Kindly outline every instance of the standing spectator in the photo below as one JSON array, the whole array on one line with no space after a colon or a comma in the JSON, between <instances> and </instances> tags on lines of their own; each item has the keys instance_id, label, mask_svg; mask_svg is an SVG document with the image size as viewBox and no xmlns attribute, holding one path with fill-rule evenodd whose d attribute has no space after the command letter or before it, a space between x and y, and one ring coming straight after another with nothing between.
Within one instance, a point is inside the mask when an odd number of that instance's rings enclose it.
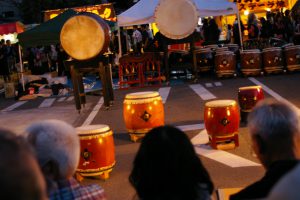
<instances>
[{"instance_id":1,"label":"standing spectator","mask_svg":"<svg viewBox=\"0 0 300 200\"><path fill-rule=\"evenodd\" d=\"M241 43L240 40L240 36L239 27L237 18L236 18L233 25L233 36L234 44L238 44L240 47ZM242 37L244 32L245 28L242 22L240 21L241 32L242 36L241 34Z\"/></svg>"},{"instance_id":2,"label":"standing spectator","mask_svg":"<svg viewBox=\"0 0 300 200\"><path fill-rule=\"evenodd\" d=\"M6 47L5 45L6 50L7 64L10 71L16 70L15 69L15 61L16 57L15 59L16 54L15 49L12 45L10 40L6 40Z\"/></svg>"},{"instance_id":3,"label":"standing spectator","mask_svg":"<svg viewBox=\"0 0 300 200\"><path fill-rule=\"evenodd\" d=\"M147 49L149 45L150 41L149 34L148 36L148 31L146 29L146 25L142 25L141 28L142 40L142 44L143 50Z\"/></svg>"},{"instance_id":4,"label":"standing spectator","mask_svg":"<svg viewBox=\"0 0 300 200\"><path fill-rule=\"evenodd\" d=\"M68 77L70 77L70 74L68 73L67 75L66 71L64 61L66 61L69 57L68 55L64 50L60 44L58 44L56 45L57 57L57 63L58 76L68 75Z\"/></svg>"},{"instance_id":5,"label":"standing spectator","mask_svg":"<svg viewBox=\"0 0 300 200\"><path fill-rule=\"evenodd\" d=\"M283 17L281 14L282 13L277 13L275 18L274 31L274 36L279 39L285 39L285 34L287 30L286 31L284 22Z\"/></svg>"},{"instance_id":6,"label":"standing spectator","mask_svg":"<svg viewBox=\"0 0 300 200\"><path fill-rule=\"evenodd\" d=\"M285 40L288 42L292 42L293 40L295 29L294 25L294 21L292 17L291 18L290 10L286 10L285 13L284 19L283 19L285 27Z\"/></svg>"},{"instance_id":7,"label":"standing spectator","mask_svg":"<svg viewBox=\"0 0 300 200\"><path fill-rule=\"evenodd\" d=\"M207 38L208 43L212 44L216 44L219 40L220 34L221 32L218 27L216 23L215 18L214 20L213 18L209 20L208 33L208 40Z\"/></svg>"},{"instance_id":8,"label":"standing spectator","mask_svg":"<svg viewBox=\"0 0 300 200\"><path fill-rule=\"evenodd\" d=\"M257 19L256 15L254 13L250 13L248 16L247 28L248 32L248 38L251 39L257 39L259 35L259 31Z\"/></svg>"},{"instance_id":9,"label":"standing spectator","mask_svg":"<svg viewBox=\"0 0 300 200\"><path fill-rule=\"evenodd\" d=\"M8 67L7 60L6 48L5 47L4 41L1 41L0 44L0 75L2 75L4 79L5 82L9 82L10 80L10 71Z\"/></svg>"},{"instance_id":10,"label":"standing spectator","mask_svg":"<svg viewBox=\"0 0 300 200\"><path fill-rule=\"evenodd\" d=\"M99 185L95 184L84 186L80 185L73 177L77 166L79 162L80 150L79 136L76 134L76 130L70 125L64 122L57 120L45 120L47 121L38 122L33 124L27 128L27 139L33 146L36 152L38 161L47 182L47 189L50 200L60 200L64 199L69 200L102 200L106 199L103 189Z\"/></svg>"},{"instance_id":11,"label":"standing spectator","mask_svg":"<svg viewBox=\"0 0 300 200\"><path fill-rule=\"evenodd\" d=\"M269 29L268 31L267 24L267 22L264 17L262 17L259 19L261 24L260 33L260 38L267 39L269 38L268 33Z\"/></svg>"},{"instance_id":12,"label":"standing spectator","mask_svg":"<svg viewBox=\"0 0 300 200\"><path fill-rule=\"evenodd\" d=\"M183 132L176 128L168 126L162 126L153 129L146 134L137 153L133 164L133 168L129 177L130 182L136 190L139 199L148 200L162 199L169 200L208 200L213 190L213 185L207 172L194 150L194 148L189 139Z\"/></svg>"},{"instance_id":13,"label":"standing spectator","mask_svg":"<svg viewBox=\"0 0 300 200\"><path fill-rule=\"evenodd\" d=\"M227 43L231 43L232 33L232 25L228 24L227 26L226 41Z\"/></svg>"},{"instance_id":14,"label":"standing spectator","mask_svg":"<svg viewBox=\"0 0 300 200\"><path fill-rule=\"evenodd\" d=\"M281 178L296 166L300 157L299 145L300 139L300 128L299 119L296 111L289 105L282 102L264 100L258 103L248 117L248 125L253 145L253 149L259 159L266 170L265 176L260 180L254 183L242 190L237 194L231 195L230 200L242 199L259 199L266 198L273 187Z\"/></svg>"},{"instance_id":15,"label":"standing spectator","mask_svg":"<svg viewBox=\"0 0 300 200\"><path fill-rule=\"evenodd\" d=\"M138 29L136 25L134 26L133 27L133 31L134 29L132 36L133 40L134 50L135 54L141 54L142 42L142 35L140 31Z\"/></svg>"},{"instance_id":16,"label":"standing spectator","mask_svg":"<svg viewBox=\"0 0 300 200\"><path fill-rule=\"evenodd\" d=\"M149 28L149 24L144 25L146 26L146 30L148 34L150 40L152 41L154 38L152 30Z\"/></svg>"},{"instance_id":17,"label":"standing spectator","mask_svg":"<svg viewBox=\"0 0 300 200\"><path fill-rule=\"evenodd\" d=\"M209 26L208 23L208 19L204 18L203 20L203 24L201 30L201 35L205 42L206 41L207 41L209 36L207 35L209 35L208 26Z\"/></svg>"},{"instance_id":18,"label":"standing spectator","mask_svg":"<svg viewBox=\"0 0 300 200\"><path fill-rule=\"evenodd\" d=\"M1 158L0 167L1 174L0 181L0 199L5 200L47 200L46 186L44 178L36 160L32 149L28 143L22 138L6 130L0 130L0 160Z\"/></svg>"}]
</instances>

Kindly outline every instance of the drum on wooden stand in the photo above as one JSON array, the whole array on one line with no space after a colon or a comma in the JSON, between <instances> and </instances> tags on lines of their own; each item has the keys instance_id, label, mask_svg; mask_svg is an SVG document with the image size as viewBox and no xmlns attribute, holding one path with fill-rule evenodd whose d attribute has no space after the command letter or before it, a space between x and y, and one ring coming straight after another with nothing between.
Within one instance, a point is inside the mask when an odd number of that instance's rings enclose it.
<instances>
[{"instance_id":1,"label":"drum on wooden stand","mask_svg":"<svg viewBox=\"0 0 300 200\"><path fill-rule=\"evenodd\" d=\"M242 121L246 122L248 113L252 111L252 109L256 104L259 101L263 99L264 99L264 94L261 86L249 86L245 87L240 87L238 91L238 98L240 107L241 115L241 121Z\"/></svg>"},{"instance_id":2,"label":"drum on wooden stand","mask_svg":"<svg viewBox=\"0 0 300 200\"><path fill-rule=\"evenodd\" d=\"M105 179L109 178L109 174L112 170L115 164L115 153L114 144L113 133L109 126L105 125L90 125L86 126L83 126L76 128L78 134L80 139L80 144L81 148L80 153L80 159L78 167L76 172L83 176L100 176L100 178Z\"/></svg>"},{"instance_id":3,"label":"drum on wooden stand","mask_svg":"<svg viewBox=\"0 0 300 200\"><path fill-rule=\"evenodd\" d=\"M287 46L284 48L285 62L286 60L287 69L290 71L296 71L300 70L300 45L291 46Z\"/></svg>"},{"instance_id":4,"label":"drum on wooden stand","mask_svg":"<svg viewBox=\"0 0 300 200\"><path fill-rule=\"evenodd\" d=\"M154 20L161 33L165 36L171 39L181 39L186 37L192 34L195 30L198 24L199 16L196 6L193 1L189 0L160 0L155 10L154 16Z\"/></svg>"},{"instance_id":5,"label":"drum on wooden stand","mask_svg":"<svg viewBox=\"0 0 300 200\"><path fill-rule=\"evenodd\" d=\"M140 92L127 94L123 103L123 115L125 124L127 130L130 135L132 141L136 141L140 138L144 137L145 134L153 128L164 125L164 109L162 99L158 92L152 91L148 91L146 92Z\"/></svg>"},{"instance_id":6,"label":"drum on wooden stand","mask_svg":"<svg viewBox=\"0 0 300 200\"><path fill-rule=\"evenodd\" d=\"M240 52L241 60L241 70L242 74L246 76L253 75L259 75L261 74L262 66L262 58L261 53L259 49L255 49L251 50L244 50Z\"/></svg>"},{"instance_id":7,"label":"drum on wooden stand","mask_svg":"<svg viewBox=\"0 0 300 200\"><path fill-rule=\"evenodd\" d=\"M202 49L198 49L193 52L194 54L194 60L196 68L196 72L207 72L212 70L213 68L213 52L208 48L204 48Z\"/></svg>"},{"instance_id":8,"label":"drum on wooden stand","mask_svg":"<svg viewBox=\"0 0 300 200\"><path fill-rule=\"evenodd\" d=\"M230 51L220 51L222 52L217 52L215 56L215 70L217 77L231 77L236 75L236 57L234 53Z\"/></svg>"},{"instance_id":9,"label":"drum on wooden stand","mask_svg":"<svg viewBox=\"0 0 300 200\"><path fill-rule=\"evenodd\" d=\"M204 119L205 127L209 136L211 146L216 149L218 148L218 144L220 144L223 142L234 142L235 147L239 146L238 133L240 119L239 110L237 103L233 100L213 100L215 101L210 101L205 104Z\"/></svg>"},{"instance_id":10,"label":"drum on wooden stand","mask_svg":"<svg viewBox=\"0 0 300 200\"><path fill-rule=\"evenodd\" d=\"M267 48L263 49L263 69L264 69L266 73L270 74L271 73L279 73L283 72L284 65L283 67L282 51L281 48L277 47L270 47L272 48Z\"/></svg>"},{"instance_id":11,"label":"drum on wooden stand","mask_svg":"<svg viewBox=\"0 0 300 200\"><path fill-rule=\"evenodd\" d=\"M87 60L95 57L102 54L107 51L110 39L109 38L109 27L104 21L101 17L92 13L84 12L72 17L65 22L63 26L60 34L60 38L61 44L63 48L67 53L69 55L73 58L77 60Z\"/></svg>"}]
</instances>

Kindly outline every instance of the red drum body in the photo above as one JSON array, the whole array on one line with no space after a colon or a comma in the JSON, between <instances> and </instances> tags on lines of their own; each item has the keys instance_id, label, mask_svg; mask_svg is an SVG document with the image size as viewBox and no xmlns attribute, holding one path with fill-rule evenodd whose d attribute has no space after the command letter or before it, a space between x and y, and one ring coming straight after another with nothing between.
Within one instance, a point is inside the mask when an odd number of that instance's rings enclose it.
<instances>
[{"instance_id":1,"label":"red drum body","mask_svg":"<svg viewBox=\"0 0 300 200\"><path fill-rule=\"evenodd\" d=\"M213 148L217 147L216 146L216 142L221 141L228 139L233 139L238 147L238 132L240 120L239 109L236 101L232 100L216 100L205 103L205 107L204 116L205 127L209 136L211 139L211 143Z\"/></svg>"},{"instance_id":2,"label":"red drum body","mask_svg":"<svg viewBox=\"0 0 300 200\"><path fill-rule=\"evenodd\" d=\"M109 27L104 21L101 17L92 13L84 12L77 15L67 20L64 24L61 31L60 36L61 45L67 53L71 57L78 60L88 60L102 54L107 51L110 39L109 38Z\"/></svg>"},{"instance_id":3,"label":"red drum body","mask_svg":"<svg viewBox=\"0 0 300 200\"><path fill-rule=\"evenodd\" d=\"M215 68L217 77L232 76L234 76L236 72L236 57L234 53L230 51L223 51L221 52L217 52L215 56Z\"/></svg>"},{"instance_id":4,"label":"red drum body","mask_svg":"<svg viewBox=\"0 0 300 200\"><path fill-rule=\"evenodd\" d=\"M153 128L159 126L164 125L164 109L161 96L156 92L148 91L150 92L143 92L133 93L127 94L123 103L123 115L126 128L130 135L130 136L134 136L139 135L142 137L149 131ZM130 138L134 141L139 138Z\"/></svg>"},{"instance_id":5,"label":"red drum body","mask_svg":"<svg viewBox=\"0 0 300 200\"><path fill-rule=\"evenodd\" d=\"M289 71L296 71L300 70L300 45L295 45L297 46L289 46L285 47L284 52L286 64Z\"/></svg>"},{"instance_id":6,"label":"red drum body","mask_svg":"<svg viewBox=\"0 0 300 200\"><path fill-rule=\"evenodd\" d=\"M194 51L194 56L196 64L196 71L199 72L205 72L209 71L213 69L213 54L211 50L211 49L206 48L204 49L199 49Z\"/></svg>"},{"instance_id":7,"label":"red drum body","mask_svg":"<svg viewBox=\"0 0 300 200\"><path fill-rule=\"evenodd\" d=\"M264 94L261 86L250 86L246 87L240 87L238 93L238 97L240 108L242 112L251 112L252 108L256 105L257 102L263 99L264 99Z\"/></svg>"},{"instance_id":8,"label":"red drum body","mask_svg":"<svg viewBox=\"0 0 300 200\"><path fill-rule=\"evenodd\" d=\"M284 65L283 67L282 51L281 48L277 47L271 47L273 48L269 48L263 49L263 67L266 73L279 73L283 72Z\"/></svg>"},{"instance_id":9,"label":"red drum body","mask_svg":"<svg viewBox=\"0 0 300 200\"><path fill-rule=\"evenodd\" d=\"M261 53L259 49L254 49L252 50L245 50L240 52L241 60L241 72L244 73L242 74L247 76L250 75L260 75L261 71L262 63L262 58Z\"/></svg>"},{"instance_id":10,"label":"red drum body","mask_svg":"<svg viewBox=\"0 0 300 200\"><path fill-rule=\"evenodd\" d=\"M81 151L80 152L80 159L77 171L79 173L83 176L97 176L99 175L108 178L108 173L111 171L115 164L115 154L113 134L112 130L106 125L90 125L88 126L83 126L76 129L78 134L80 138Z\"/></svg>"}]
</instances>

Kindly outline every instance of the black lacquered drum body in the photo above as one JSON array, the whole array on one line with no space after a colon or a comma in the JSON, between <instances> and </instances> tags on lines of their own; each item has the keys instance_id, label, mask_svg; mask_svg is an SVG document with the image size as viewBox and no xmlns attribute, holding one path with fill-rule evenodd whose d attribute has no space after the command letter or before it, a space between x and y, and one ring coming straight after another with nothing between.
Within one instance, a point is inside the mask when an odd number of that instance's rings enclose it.
<instances>
[{"instance_id":1,"label":"black lacquered drum body","mask_svg":"<svg viewBox=\"0 0 300 200\"><path fill-rule=\"evenodd\" d=\"M199 49L194 51L195 56L196 60L197 71L200 72L205 72L210 71L213 67L214 62L213 59L213 51L212 53L211 49L205 48L203 49Z\"/></svg>"},{"instance_id":2,"label":"black lacquered drum body","mask_svg":"<svg viewBox=\"0 0 300 200\"><path fill-rule=\"evenodd\" d=\"M295 71L300 70L300 45L295 45L297 46L289 46L285 47L284 52L286 64L289 71Z\"/></svg>"},{"instance_id":3,"label":"black lacquered drum body","mask_svg":"<svg viewBox=\"0 0 300 200\"><path fill-rule=\"evenodd\" d=\"M261 73L262 65L262 55L259 49L255 49L251 50L245 50L240 52L241 60L241 71L243 74L244 75L258 75Z\"/></svg>"},{"instance_id":4,"label":"black lacquered drum body","mask_svg":"<svg viewBox=\"0 0 300 200\"><path fill-rule=\"evenodd\" d=\"M278 73L283 72L283 67L284 69L283 62L283 57L281 48L277 47L271 47L273 48L269 48L263 49L263 68L266 72L267 73Z\"/></svg>"},{"instance_id":5,"label":"black lacquered drum body","mask_svg":"<svg viewBox=\"0 0 300 200\"><path fill-rule=\"evenodd\" d=\"M215 68L216 74L218 77L227 76L234 76L234 75L236 72L236 57L234 53L230 51L223 51L215 54Z\"/></svg>"}]
</instances>

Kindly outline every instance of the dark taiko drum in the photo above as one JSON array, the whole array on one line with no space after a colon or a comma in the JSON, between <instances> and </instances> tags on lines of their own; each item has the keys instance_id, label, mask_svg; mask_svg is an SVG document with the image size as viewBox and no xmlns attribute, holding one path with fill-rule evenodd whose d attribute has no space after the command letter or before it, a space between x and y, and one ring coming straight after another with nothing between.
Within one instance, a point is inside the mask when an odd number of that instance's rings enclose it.
<instances>
[{"instance_id":1,"label":"dark taiko drum","mask_svg":"<svg viewBox=\"0 0 300 200\"><path fill-rule=\"evenodd\" d=\"M215 67L216 73L218 77L227 76L234 76L236 68L236 57L234 53L230 51L220 51L222 52L217 52L215 56Z\"/></svg>"},{"instance_id":2,"label":"dark taiko drum","mask_svg":"<svg viewBox=\"0 0 300 200\"><path fill-rule=\"evenodd\" d=\"M144 134L153 128L159 126L164 125L164 109L161 97L158 92L150 91L145 92L140 92L127 94L123 103L123 115L125 123L127 129L130 134Z\"/></svg>"},{"instance_id":3,"label":"dark taiko drum","mask_svg":"<svg viewBox=\"0 0 300 200\"><path fill-rule=\"evenodd\" d=\"M263 66L264 70L268 73L278 73L283 72L283 65L282 52L281 48L277 47L273 47L269 48L263 49Z\"/></svg>"},{"instance_id":4,"label":"dark taiko drum","mask_svg":"<svg viewBox=\"0 0 300 200\"><path fill-rule=\"evenodd\" d=\"M284 51L286 64L287 64L287 68L289 71L293 71L300 70L300 45L292 45L294 46L289 46L285 47Z\"/></svg>"},{"instance_id":5,"label":"dark taiko drum","mask_svg":"<svg viewBox=\"0 0 300 200\"><path fill-rule=\"evenodd\" d=\"M80 138L81 151L80 152L80 159L77 171L79 173L83 176L97 176L103 174L104 172L111 171L115 164L115 154L113 134L112 130L106 125L87 125L89 126L84 126L76 128L78 134Z\"/></svg>"},{"instance_id":6,"label":"dark taiko drum","mask_svg":"<svg viewBox=\"0 0 300 200\"><path fill-rule=\"evenodd\" d=\"M210 71L213 67L213 55L211 49L207 48L203 48L205 49L199 49L194 51L196 61L197 71L200 72L205 72Z\"/></svg>"},{"instance_id":7,"label":"dark taiko drum","mask_svg":"<svg viewBox=\"0 0 300 200\"><path fill-rule=\"evenodd\" d=\"M63 48L67 53L71 57L78 60L86 60L91 59L97 56L102 54L107 51L109 43L109 27L100 16L96 15L96 14L84 12L72 17L65 22L62 28L60 35L60 41Z\"/></svg>"},{"instance_id":8,"label":"dark taiko drum","mask_svg":"<svg viewBox=\"0 0 300 200\"><path fill-rule=\"evenodd\" d=\"M252 108L256 105L257 102L263 99L264 99L264 94L261 86L249 86L245 87L240 87L238 93L238 97L240 108L242 112L251 112Z\"/></svg>"},{"instance_id":9,"label":"dark taiko drum","mask_svg":"<svg viewBox=\"0 0 300 200\"><path fill-rule=\"evenodd\" d=\"M226 137L231 136L238 133L240 118L238 105L237 105L236 101L232 100L213 100L215 101L210 101L205 104L204 117L205 127L209 136L214 137Z\"/></svg>"},{"instance_id":10,"label":"dark taiko drum","mask_svg":"<svg viewBox=\"0 0 300 200\"><path fill-rule=\"evenodd\" d=\"M241 60L241 70L244 75L259 75L261 72L262 62L262 58L261 53L259 49L255 49L251 50L245 50L240 52Z\"/></svg>"}]
</instances>

